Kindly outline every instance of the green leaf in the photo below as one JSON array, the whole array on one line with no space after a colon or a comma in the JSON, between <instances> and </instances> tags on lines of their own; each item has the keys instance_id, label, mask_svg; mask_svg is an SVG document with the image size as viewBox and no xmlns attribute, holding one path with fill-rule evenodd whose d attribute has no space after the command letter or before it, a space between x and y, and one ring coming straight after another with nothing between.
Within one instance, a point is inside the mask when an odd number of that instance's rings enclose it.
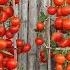
<instances>
[{"instance_id":1,"label":"green leaf","mask_svg":"<svg viewBox=\"0 0 70 70\"><path fill-rule=\"evenodd\" d=\"M44 22L47 18L47 16L43 13L45 12L41 12L41 14L39 18L39 22L40 21Z\"/></svg>"},{"instance_id":2,"label":"green leaf","mask_svg":"<svg viewBox=\"0 0 70 70\"><path fill-rule=\"evenodd\" d=\"M51 46L52 48L56 48L57 46L56 42L55 42L51 40Z\"/></svg>"}]
</instances>

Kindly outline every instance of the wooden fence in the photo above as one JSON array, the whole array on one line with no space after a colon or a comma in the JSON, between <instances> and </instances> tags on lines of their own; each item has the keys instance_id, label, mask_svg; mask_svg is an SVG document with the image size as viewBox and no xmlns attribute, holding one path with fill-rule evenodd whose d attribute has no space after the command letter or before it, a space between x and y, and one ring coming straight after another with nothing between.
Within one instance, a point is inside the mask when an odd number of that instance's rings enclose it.
<instances>
[{"instance_id":1,"label":"wooden fence","mask_svg":"<svg viewBox=\"0 0 70 70\"><path fill-rule=\"evenodd\" d=\"M39 62L39 57L38 59L39 55L38 57L39 52L39 48L37 48L34 41L35 41L36 34L34 30L36 26L38 16L39 16L41 11L43 11L46 15L47 11L46 13L47 7L46 6L50 5L50 1L48 0L20 0L20 1L19 5L14 6L15 8L14 7L15 11L15 13L17 16L18 14L20 18L22 23L21 26L20 30L18 34L19 34L19 38L23 38L22 39L26 41L24 42L29 42L31 44L32 48L32 50L27 54L20 54L22 55L18 56L18 60L21 64L19 66L18 70L51 70L50 67L51 69L50 60L50 50L48 50L48 55L49 53L48 60L48 64L49 65L45 64ZM47 39L48 39L48 45L50 48L50 16L48 20L49 21L45 21L46 27L47 25L46 32L44 35L44 38ZM16 40L17 36L17 34L15 37Z\"/></svg>"}]
</instances>

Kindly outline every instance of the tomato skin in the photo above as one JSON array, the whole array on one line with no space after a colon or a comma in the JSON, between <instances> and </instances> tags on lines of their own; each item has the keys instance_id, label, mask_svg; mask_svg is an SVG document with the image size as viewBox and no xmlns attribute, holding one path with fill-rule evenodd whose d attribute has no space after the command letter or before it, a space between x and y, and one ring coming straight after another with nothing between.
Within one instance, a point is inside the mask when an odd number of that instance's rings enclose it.
<instances>
[{"instance_id":1,"label":"tomato skin","mask_svg":"<svg viewBox=\"0 0 70 70\"><path fill-rule=\"evenodd\" d=\"M70 5L70 0L66 0L66 3Z\"/></svg>"},{"instance_id":2,"label":"tomato skin","mask_svg":"<svg viewBox=\"0 0 70 70\"><path fill-rule=\"evenodd\" d=\"M60 6L64 4L64 0L53 0L53 1L56 6Z\"/></svg>"},{"instance_id":3,"label":"tomato skin","mask_svg":"<svg viewBox=\"0 0 70 70\"><path fill-rule=\"evenodd\" d=\"M59 30L62 30L62 18L58 17L58 19L57 17L54 23L54 27Z\"/></svg>"},{"instance_id":4,"label":"tomato skin","mask_svg":"<svg viewBox=\"0 0 70 70\"><path fill-rule=\"evenodd\" d=\"M70 19L63 19L63 30L70 30Z\"/></svg>"},{"instance_id":5,"label":"tomato skin","mask_svg":"<svg viewBox=\"0 0 70 70\"><path fill-rule=\"evenodd\" d=\"M6 34L6 38L9 39L13 38L14 35L8 30L7 29L5 36Z\"/></svg>"},{"instance_id":6,"label":"tomato skin","mask_svg":"<svg viewBox=\"0 0 70 70\"><path fill-rule=\"evenodd\" d=\"M36 45L39 46L43 44L44 42L43 38L37 37L35 40Z\"/></svg>"},{"instance_id":7,"label":"tomato skin","mask_svg":"<svg viewBox=\"0 0 70 70\"><path fill-rule=\"evenodd\" d=\"M17 67L17 61L13 58L8 58L7 62L6 66L7 64L7 68L11 70Z\"/></svg>"},{"instance_id":8,"label":"tomato skin","mask_svg":"<svg viewBox=\"0 0 70 70\"><path fill-rule=\"evenodd\" d=\"M44 23L40 22L39 21L36 25L36 28L38 31L42 31L43 30L45 26L44 27Z\"/></svg>"},{"instance_id":9,"label":"tomato skin","mask_svg":"<svg viewBox=\"0 0 70 70\"><path fill-rule=\"evenodd\" d=\"M26 43L22 49L23 54L24 53L28 53L31 49L31 45L27 43Z\"/></svg>"},{"instance_id":10,"label":"tomato skin","mask_svg":"<svg viewBox=\"0 0 70 70\"><path fill-rule=\"evenodd\" d=\"M7 43L4 39L0 39L0 50L5 49L7 47Z\"/></svg>"},{"instance_id":11,"label":"tomato skin","mask_svg":"<svg viewBox=\"0 0 70 70\"><path fill-rule=\"evenodd\" d=\"M15 26L10 26L10 28L9 29L12 34L14 34L18 32L20 27L19 25Z\"/></svg>"},{"instance_id":12,"label":"tomato skin","mask_svg":"<svg viewBox=\"0 0 70 70\"><path fill-rule=\"evenodd\" d=\"M10 6L6 8L5 11L6 12L8 17L12 17L14 13L14 11L12 7L13 6Z\"/></svg>"},{"instance_id":13,"label":"tomato skin","mask_svg":"<svg viewBox=\"0 0 70 70\"><path fill-rule=\"evenodd\" d=\"M19 26L20 26L20 22L21 23L19 18L14 16L11 18L11 26L16 26L14 27Z\"/></svg>"},{"instance_id":14,"label":"tomato skin","mask_svg":"<svg viewBox=\"0 0 70 70\"><path fill-rule=\"evenodd\" d=\"M57 11L55 7L50 6L49 8L48 6L48 11L47 9L48 14L52 15L56 14L56 10Z\"/></svg>"},{"instance_id":15,"label":"tomato skin","mask_svg":"<svg viewBox=\"0 0 70 70\"><path fill-rule=\"evenodd\" d=\"M63 69L62 65L58 64L56 64L56 70L63 70Z\"/></svg>"},{"instance_id":16,"label":"tomato skin","mask_svg":"<svg viewBox=\"0 0 70 70\"><path fill-rule=\"evenodd\" d=\"M17 47L22 47L24 45L24 41L21 39L17 39L16 41Z\"/></svg>"},{"instance_id":17,"label":"tomato skin","mask_svg":"<svg viewBox=\"0 0 70 70\"><path fill-rule=\"evenodd\" d=\"M64 48L70 46L70 38L66 39L64 39L60 42L57 44L62 48Z\"/></svg>"},{"instance_id":18,"label":"tomato skin","mask_svg":"<svg viewBox=\"0 0 70 70\"><path fill-rule=\"evenodd\" d=\"M0 26L0 35L1 37L5 35L6 29L4 26Z\"/></svg>"},{"instance_id":19,"label":"tomato skin","mask_svg":"<svg viewBox=\"0 0 70 70\"><path fill-rule=\"evenodd\" d=\"M15 0L15 4L19 4L20 0Z\"/></svg>"},{"instance_id":20,"label":"tomato skin","mask_svg":"<svg viewBox=\"0 0 70 70\"><path fill-rule=\"evenodd\" d=\"M66 68L66 70L70 70L70 64L68 64Z\"/></svg>"},{"instance_id":21,"label":"tomato skin","mask_svg":"<svg viewBox=\"0 0 70 70\"><path fill-rule=\"evenodd\" d=\"M13 43L10 39L6 39L7 45L7 47L11 47Z\"/></svg>"},{"instance_id":22,"label":"tomato skin","mask_svg":"<svg viewBox=\"0 0 70 70\"><path fill-rule=\"evenodd\" d=\"M0 5L3 5L7 4L8 0L0 0Z\"/></svg>"},{"instance_id":23,"label":"tomato skin","mask_svg":"<svg viewBox=\"0 0 70 70\"><path fill-rule=\"evenodd\" d=\"M3 12L2 10L0 18L0 22L4 23L4 21L5 23L8 18L7 14L4 10Z\"/></svg>"},{"instance_id":24,"label":"tomato skin","mask_svg":"<svg viewBox=\"0 0 70 70\"><path fill-rule=\"evenodd\" d=\"M66 56L66 58L69 62L70 60L70 53L67 53Z\"/></svg>"},{"instance_id":25,"label":"tomato skin","mask_svg":"<svg viewBox=\"0 0 70 70\"><path fill-rule=\"evenodd\" d=\"M63 40L63 34L60 32L56 32L52 34L51 40L56 41L54 42L59 42Z\"/></svg>"},{"instance_id":26,"label":"tomato skin","mask_svg":"<svg viewBox=\"0 0 70 70\"><path fill-rule=\"evenodd\" d=\"M0 53L0 64L3 60L3 54Z\"/></svg>"},{"instance_id":27,"label":"tomato skin","mask_svg":"<svg viewBox=\"0 0 70 70\"><path fill-rule=\"evenodd\" d=\"M62 9L61 7L61 12L63 16L66 16L70 14L70 7L63 7Z\"/></svg>"},{"instance_id":28,"label":"tomato skin","mask_svg":"<svg viewBox=\"0 0 70 70\"><path fill-rule=\"evenodd\" d=\"M54 58L56 63L61 64L62 65L65 61L66 60L64 56L61 54L56 54Z\"/></svg>"},{"instance_id":29,"label":"tomato skin","mask_svg":"<svg viewBox=\"0 0 70 70\"><path fill-rule=\"evenodd\" d=\"M57 8L57 15L58 17L62 16L62 14L61 9L63 8Z\"/></svg>"}]
</instances>

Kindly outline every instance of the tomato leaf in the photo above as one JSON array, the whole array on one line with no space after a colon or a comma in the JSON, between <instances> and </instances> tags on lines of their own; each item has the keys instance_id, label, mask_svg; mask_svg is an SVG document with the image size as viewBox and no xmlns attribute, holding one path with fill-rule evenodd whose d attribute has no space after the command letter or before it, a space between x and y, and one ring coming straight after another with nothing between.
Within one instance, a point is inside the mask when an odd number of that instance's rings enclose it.
<instances>
[{"instance_id":1,"label":"tomato leaf","mask_svg":"<svg viewBox=\"0 0 70 70\"><path fill-rule=\"evenodd\" d=\"M42 22L44 22L47 18L47 16L43 13L45 12L41 12L41 14L38 20Z\"/></svg>"}]
</instances>

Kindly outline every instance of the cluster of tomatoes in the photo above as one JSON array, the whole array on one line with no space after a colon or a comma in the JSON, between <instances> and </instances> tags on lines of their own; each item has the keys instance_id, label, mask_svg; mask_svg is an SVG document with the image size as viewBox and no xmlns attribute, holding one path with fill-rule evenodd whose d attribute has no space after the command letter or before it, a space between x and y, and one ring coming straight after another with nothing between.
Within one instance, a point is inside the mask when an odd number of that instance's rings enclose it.
<instances>
[{"instance_id":1,"label":"cluster of tomatoes","mask_svg":"<svg viewBox=\"0 0 70 70\"><path fill-rule=\"evenodd\" d=\"M57 66L55 66L56 70L70 70L70 62L69 64L70 58L70 52L67 52L66 55L60 54L61 53L55 54L54 59L56 63L55 65Z\"/></svg>"},{"instance_id":2,"label":"cluster of tomatoes","mask_svg":"<svg viewBox=\"0 0 70 70\"><path fill-rule=\"evenodd\" d=\"M14 42L12 40L17 32L19 31L21 25L21 21L18 16L14 16L14 11L13 6L9 4L9 0L0 0L0 52L1 50L0 57L0 70L5 70L3 69L12 70L16 68L18 64L17 65L17 61L14 57L14 50L17 50L17 54L26 53L28 53L31 49L31 45L29 43L25 43L22 39L18 39L16 40L16 44L17 48L14 48ZM15 4L19 4L19 0L15 0ZM5 27L7 21L8 23L9 21L9 26ZM6 53L2 51L4 51L8 52ZM10 0L12 1L14 0Z\"/></svg>"},{"instance_id":3,"label":"cluster of tomatoes","mask_svg":"<svg viewBox=\"0 0 70 70\"><path fill-rule=\"evenodd\" d=\"M54 27L57 31L58 32L54 32L52 35L51 39L55 42L57 43L58 47L65 48L65 47L69 47L70 45L70 38L66 38L65 35L67 33L70 31L70 18L69 18L65 16L69 16L70 12L70 5L69 7L70 3L70 0L53 0L54 6L54 7L52 6L48 7L48 11L47 9L48 14L52 15L56 15L56 17L54 23ZM68 5L67 6L67 4L68 4Z\"/></svg>"},{"instance_id":4,"label":"cluster of tomatoes","mask_svg":"<svg viewBox=\"0 0 70 70\"><path fill-rule=\"evenodd\" d=\"M43 38L41 33L43 33L41 32L45 29L45 25L44 22L38 21L36 25L37 34L37 38L36 36L35 42L36 46L40 47L45 43L44 38ZM45 63L47 63L46 54L44 49L43 49L39 51L39 56L40 62Z\"/></svg>"}]
</instances>

